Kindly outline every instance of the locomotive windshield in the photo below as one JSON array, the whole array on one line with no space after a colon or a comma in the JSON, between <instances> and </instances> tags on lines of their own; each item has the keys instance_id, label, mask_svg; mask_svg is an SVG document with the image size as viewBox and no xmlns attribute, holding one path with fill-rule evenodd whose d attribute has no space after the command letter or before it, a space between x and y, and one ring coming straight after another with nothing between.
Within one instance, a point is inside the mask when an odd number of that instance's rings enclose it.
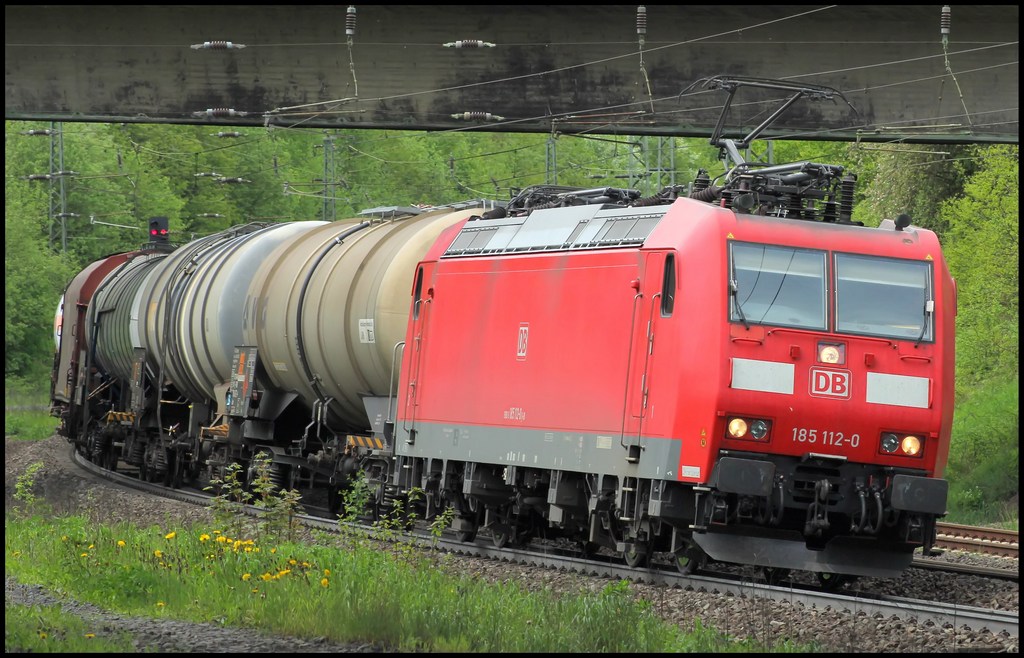
<instances>
[{"instance_id":1,"label":"locomotive windshield","mask_svg":"<svg viewBox=\"0 0 1024 658\"><path fill-rule=\"evenodd\" d=\"M730 319L748 324L765 324L820 330L826 329L825 296L825 253L819 251L745 243L732 243L730 255L731 290Z\"/></svg>"},{"instance_id":2,"label":"locomotive windshield","mask_svg":"<svg viewBox=\"0 0 1024 658\"><path fill-rule=\"evenodd\" d=\"M928 341L932 340L931 266L925 262L890 259L849 254L835 254L837 288L836 299L836 332Z\"/></svg>"},{"instance_id":3,"label":"locomotive windshield","mask_svg":"<svg viewBox=\"0 0 1024 658\"><path fill-rule=\"evenodd\" d=\"M826 255L823 251L735 242L730 245L730 320L748 325L773 325L823 331L828 327L827 316ZM931 265L925 262L847 254L835 254L835 332L840 333L924 341L931 341L933 335L931 277Z\"/></svg>"}]
</instances>

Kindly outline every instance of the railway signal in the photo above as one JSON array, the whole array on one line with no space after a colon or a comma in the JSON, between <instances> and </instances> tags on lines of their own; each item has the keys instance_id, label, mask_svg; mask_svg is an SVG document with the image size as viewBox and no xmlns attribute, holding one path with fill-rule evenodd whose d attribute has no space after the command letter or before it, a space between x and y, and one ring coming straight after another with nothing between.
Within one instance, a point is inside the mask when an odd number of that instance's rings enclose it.
<instances>
[{"instance_id":1,"label":"railway signal","mask_svg":"<svg viewBox=\"0 0 1024 658\"><path fill-rule=\"evenodd\" d=\"M149 221L150 228L149 230L151 243L167 243L169 240L168 217L164 216L151 217Z\"/></svg>"}]
</instances>

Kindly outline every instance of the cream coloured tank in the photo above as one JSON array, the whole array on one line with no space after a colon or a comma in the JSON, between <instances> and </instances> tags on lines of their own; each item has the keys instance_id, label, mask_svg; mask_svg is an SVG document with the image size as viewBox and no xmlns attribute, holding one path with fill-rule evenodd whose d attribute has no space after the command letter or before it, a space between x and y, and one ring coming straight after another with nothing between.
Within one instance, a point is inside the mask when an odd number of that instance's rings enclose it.
<instances>
[{"instance_id":1,"label":"cream coloured tank","mask_svg":"<svg viewBox=\"0 0 1024 658\"><path fill-rule=\"evenodd\" d=\"M404 339L409 312L415 268L443 230L481 211L477 209L437 210L402 219L367 222L356 219L340 220L300 234L280 245L255 273L245 304L243 336L247 345L257 345L259 356L273 384L284 391L294 391L312 408L318 399L328 400L326 407L333 420L357 427L369 426L361 398L366 395L383 396L391 392L392 363L396 345Z\"/></svg>"}]
</instances>

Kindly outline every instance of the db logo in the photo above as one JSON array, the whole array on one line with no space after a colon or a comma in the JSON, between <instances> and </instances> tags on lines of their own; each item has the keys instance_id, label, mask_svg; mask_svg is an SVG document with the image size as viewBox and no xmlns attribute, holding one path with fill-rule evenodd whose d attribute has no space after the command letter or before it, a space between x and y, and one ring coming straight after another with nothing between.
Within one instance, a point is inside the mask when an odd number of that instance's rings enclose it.
<instances>
[{"instance_id":1,"label":"db logo","mask_svg":"<svg viewBox=\"0 0 1024 658\"><path fill-rule=\"evenodd\" d=\"M841 371L812 368L810 372L810 394L814 396L829 397L847 399L851 398L851 371Z\"/></svg>"},{"instance_id":2,"label":"db logo","mask_svg":"<svg viewBox=\"0 0 1024 658\"><path fill-rule=\"evenodd\" d=\"M526 360L529 327L529 323L521 323L519 327L517 346L517 360L522 361Z\"/></svg>"}]
</instances>

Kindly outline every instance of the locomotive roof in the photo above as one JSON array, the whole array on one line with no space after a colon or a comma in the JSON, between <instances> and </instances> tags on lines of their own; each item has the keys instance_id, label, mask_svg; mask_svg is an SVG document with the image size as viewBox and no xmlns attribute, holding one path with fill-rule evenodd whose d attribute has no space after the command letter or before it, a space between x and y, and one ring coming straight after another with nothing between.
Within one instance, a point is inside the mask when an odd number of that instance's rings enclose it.
<instances>
[{"instance_id":1,"label":"locomotive roof","mask_svg":"<svg viewBox=\"0 0 1024 658\"><path fill-rule=\"evenodd\" d=\"M671 203L663 205L632 207L610 204L589 204L567 207L539 209L520 216L499 218L470 217L441 256L446 259L490 255L506 255L558 251L575 251L623 247L642 247L650 237L672 207ZM795 230L787 231L790 240L812 231L814 243L833 243L856 249L854 245L888 254L888 245L903 246L897 250L906 254L906 245L918 244L927 251L938 251L937 240L932 232L911 226L896 230L892 220L885 220L877 229L853 224L795 220L742 214L690 199L679 199L674 203L686 205L688 217L700 208L702 215L709 213L717 217L714 223L727 232L739 222L747 225L742 233L753 239L764 239L788 226ZM675 238L660 232L661 237L673 243L680 237L673 231ZM733 218L729 223L719 224L726 217ZM695 227L691 221L678 225Z\"/></svg>"},{"instance_id":2,"label":"locomotive roof","mask_svg":"<svg viewBox=\"0 0 1024 658\"><path fill-rule=\"evenodd\" d=\"M536 210L524 216L496 219L470 218L445 252L442 257L452 257L544 251L593 249L620 246L639 246L644 242L667 212L669 205L634 208L595 204Z\"/></svg>"}]
</instances>

